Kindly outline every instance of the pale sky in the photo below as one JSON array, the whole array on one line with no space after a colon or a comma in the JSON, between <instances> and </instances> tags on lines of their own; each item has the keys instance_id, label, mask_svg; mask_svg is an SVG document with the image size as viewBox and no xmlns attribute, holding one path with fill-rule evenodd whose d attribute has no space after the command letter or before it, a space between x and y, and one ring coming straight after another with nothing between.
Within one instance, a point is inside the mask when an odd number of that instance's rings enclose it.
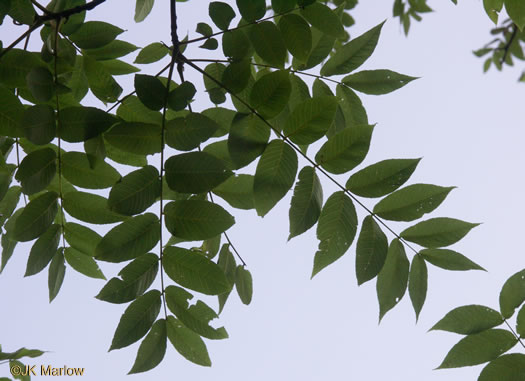
<instances>
[{"instance_id":1,"label":"pale sky","mask_svg":"<svg viewBox=\"0 0 525 381\"><path fill-rule=\"evenodd\" d=\"M2 317L0 332L2 349L9 352L23 346L51 351L38 359L31 359L26 363L86 368L83 380L254 380L348 380L439 381L476 380L483 366L434 371L461 335L427 330L453 308L468 304L482 304L497 309L499 292L506 278L525 267L521 248L524 181L525 131L522 125L524 85L516 83L522 68L482 74L482 61L470 53L490 40L490 21L483 11L481 1L462 0L457 7L450 2L430 2L437 12L425 15L422 23L414 23L407 39L397 21L391 18L391 1L360 4L352 13L358 24L349 30L354 37L388 18L373 57L360 69L389 69L422 78L387 96L361 96L375 129L370 152L362 167L384 159L424 157L409 183L425 182L444 186L458 186L432 215L483 223L453 247L489 271L448 272L429 265L429 293L417 326L408 295L378 323L378 305L374 280L358 288L355 276L355 243L341 259L310 280L313 259L318 243L313 229L287 243L290 193L262 220L252 211L233 211L237 223L228 233L247 263L255 281L252 305L244 307L233 293L218 323L226 328L231 338L220 341L206 340L213 366L206 369L184 360L169 343L163 363L148 373L126 376L135 359L139 344L107 353L114 332L125 306L106 303L93 299L106 282L87 278L68 267L63 287L52 305L48 303L47 269L34 277L23 278L30 245L20 243L0 278ZM129 31L119 37L142 47L154 41L169 42L168 1L158 1L151 16L143 23L134 25L131 1L107 2L89 14L91 19L105 19ZM192 0L179 6L179 31L195 36L195 22L210 22L205 1ZM107 278L115 277L122 265L101 264ZM9 41L19 33L4 22L0 32ZM214 57L213 53L197 49L186 52L187 57ZM202 88L202 78L187 68L186 77ZM323 179L325 199L336 189ZM208 103L198 100L195 109L212 107ZM408 225L388 223L399 232ZM204 298L215 309L217 298ZM0 376L7 376L8 366L0 367ZM124 59L132 63L136 52ZM146 73L154 73L156 69L148 68ZM374 203L364 199L371 209ZM152 287L161 287L158 279ZM517 345L511 352L521 351Z\"/></svg>"}]
</instances>

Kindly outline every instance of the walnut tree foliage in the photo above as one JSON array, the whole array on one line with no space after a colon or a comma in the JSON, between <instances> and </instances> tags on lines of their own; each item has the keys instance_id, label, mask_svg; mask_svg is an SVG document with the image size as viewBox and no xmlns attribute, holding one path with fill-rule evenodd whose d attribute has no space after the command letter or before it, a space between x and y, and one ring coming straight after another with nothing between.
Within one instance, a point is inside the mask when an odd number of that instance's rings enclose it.
<instances>
[{"instance_id":1,"label":"walnut tree foliage","mask_svg":"<svg viewBox=\"0 0 525 381\"><path fill-rule=\"evenodd\" d=\"M106 0L53 0L45 4L32 0L1 0L0 22L15 22L23 30L15 41L0 40L0 183L1 267L3 271L19 242L31 242L25 276L47 271L50 303L59 293L66 273L74 271L103 282L97 300L122 305L122 316L116 327L109 351L141 342L130 373L146 372L163 361L167 345L171 345L187 360L203 366L211 365L205 341L228 338L226 328L209 325L222 312L233 289L245 305L252 300L252 277L227 230L235 224L235 209L251 210L263 217L290 191L288 240L315 228L320 245L312 250L312 277L347 253L355 252L357 284L375 280L381 320L408 292L417 320L427 293L427 263L449 271L484 269L450 247L477 225L456 218L426 215L437 209L454 187L408 183L420 160L416 158L388 158L363 168L375 129L358 94L387 95L417 78L384 69L361 69L376 48L384 21L359 36L350 36L347 29L355 22L351 15L358 0L245 0L208 2L208 14L188 37L177 34L177 5L175 0L158 2L171 16L170 45L155 39L141 49L125 39L124 29L102 21L85 21L86 13ZM525 275L521 272L508 279L501 292L500 311L477 305L455 308L432 328L467 335L445 356L441 369L487 363L478 380L523 381L525 354L506 354L525 334ZM501 32L514 34L492 60L507 63L511 54L519 59L525 14L521 0L504 1L510 18ZM432 10L424 0L394 1L394 12L408 33L411 18L419 20L421 14ZM16 363L20 358L42 356L42 351L22 348L14 352L0 352L0 360ZM154 0L135 0L135 22L144 21L154 5ZM495 23L504 2L484 0L485 9ZM209 59L185 56L185 47L194 43L210 55ZM125 95L115 76L133 76L134 92ZM121 270L107 281L102 262L120 263ZM23 44L32 35L41 40L41 49L32 52ZM217 309L198 299L200 294L217 296ZM196 111L192 100L209 98L209 108ZM164 69L155 74L148 72L148 65L163 61ZM85 100L89 92L106 106L94 107ZM184 79L189 72L197 73L203 82L197 84ZM392 229L390 221L407 222L403 231ZM331 194L323 194L323 186L330 183L338 189ZM516 331L507 321L517 311ZM133 63L125 56L138 52ZM10 348L22 343L3 343ZM361 220L356 210L366 213Z\"/></svg>"}]
</instances>

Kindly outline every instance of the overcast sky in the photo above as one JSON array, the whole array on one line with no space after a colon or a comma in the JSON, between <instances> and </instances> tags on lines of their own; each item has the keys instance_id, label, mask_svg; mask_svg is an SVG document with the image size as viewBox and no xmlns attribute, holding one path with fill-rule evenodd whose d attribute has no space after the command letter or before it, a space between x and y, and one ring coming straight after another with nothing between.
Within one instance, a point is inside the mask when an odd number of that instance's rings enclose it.
<instances>
[{"instance_id":1,"label":"overcast sky","mask_svg":"<svg viewBox=\"0 0 525 381\"><path fill-rule=\"evenodd\" d=\"M207 342L213 366L206 369L185 361L169 344L164 361L150 373L125 377L133 363L139 343L107 354L115 328L126 306L106 303L93 299L105 282L87 278L68 267L62 289L53 304L48 303L47 270L35 276L23 278L30 245L19 245L0 279L2 318L0 333L2 348L10 351L23 346L51 351L28 363L85 368L85 380L157 379L162 380L287 380L434 381L475 380L483 366L433 371L461 336L443 332L427 332L430 327L454 307L467 304L483 304L497 309L499 292L505 280L523 267L522 230L524 171L523 85L516 83L521 68L482 74L482 61L470 53L490 40L491 22L483 12L481 1L462 0L458 6L446 1L432 3L437 12L425 15L422 23L415 23L406 39L397 21L391 18L391 1L362 3L352 12L358 24L349 31L355 37L388 18L375 53L361 69L389 69L421 78L393 94L378 97L362 96L370 121L377 124L365 166L387 158L424 158L410 181L458 187L432 216L443 216L484 223L453 247L490 271L448 272L429 266L429 290L426 302L417 325L408 296L378 324L378 306L374 280L358 288L355 276L355 243L344 257L310 280L313 257L318 245L314 229L288 243L288 209L291 193L263 219L256 217L254 211L234 211L237 223L228 233L246 261L254 279L254 297L251 306L243 306L236 295L230 298L220 319L230 335L228 340ZM121 38L142 47L154 41L169 41L168 1L158 1L151 16L143 23L134 25L131 1L107 1L90 14L90 19L105 19L128 30ZM194 36L196 21L210 22L203 0L192 0L179 6L179 31ZM5 24L0 30L5 42L20 32ZM107 279L117 274L120 266L102 265ZM187 78L202 86L202 78L187 70ZM193 50L185 54L190 57L211 55L206 51ZM334 188L323 179L325 200ZM211 107L207 103L198 101L195 109ZM406 224L391 224L399 233ZM5 364L0 370L0 377L9 371ZM205 298L211 306L216 306L215 298ZM132 63L135 53L126 59Z\"/></svg>"}]
</instances>

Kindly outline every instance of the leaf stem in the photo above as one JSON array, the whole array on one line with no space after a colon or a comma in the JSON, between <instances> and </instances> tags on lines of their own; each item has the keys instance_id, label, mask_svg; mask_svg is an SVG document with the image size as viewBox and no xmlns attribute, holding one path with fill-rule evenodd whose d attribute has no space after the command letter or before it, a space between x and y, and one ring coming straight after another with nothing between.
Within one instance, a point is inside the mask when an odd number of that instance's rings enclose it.
<instances>
[{"instance_id":1,"label":"leaf stem","mask_svg":"<svg viewBox=\"0 0 525 381\"><path fill-rule=\"evenodd\" d=\"M520 336L516 333L512 327L505 318L504 321L507 326L511 332L516 338L517 340L521 345L521 346L525 348L525 344L522 341Z\"/></svg>"}]
</instances>

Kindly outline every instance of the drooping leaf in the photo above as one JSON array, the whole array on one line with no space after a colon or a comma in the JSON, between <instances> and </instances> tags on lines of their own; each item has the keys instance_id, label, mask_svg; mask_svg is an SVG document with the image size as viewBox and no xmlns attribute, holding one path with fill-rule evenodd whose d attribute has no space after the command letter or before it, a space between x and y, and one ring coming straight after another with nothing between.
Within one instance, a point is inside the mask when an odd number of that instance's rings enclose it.
<instances>
[{"instance_id":1,"label":"drooping leaf","mask_svg":"<svg viewBox=\"0 0 525 381\"><path fill-rule=\"evenodd\" d=\"M42 235L52 224L58 209L57 201L58 197L58 194L54 192L47 192L40 195L28 203L16 220L12 236L16 241L30 241Z\"/></svg>"},{"instance_id":2,"label":"drooping leaf","mask_svg":"<svg viewBox=\"0 0 525 381\"><path fill-rule=\"evenodd\" d=\"M60 248L61 249L57 250L51 261L49 268L48 277L49 301L52 302L57 295L62 285L65 274L66 269L65 265L65 261L63 253L64 249Z\"/></svg>"},{"instance_id":3,"label":"drooping leaf","mask_svg":"<svg viewBox=\"0 0 525 381\"><path fill-rule=\"evenodd\" d=\"M233 287L228 281L222 269L215 263L203 256L190 250L172 246L165 248L163 260L163 267L169 277L182 286L209 295L217 295L228 291Z\"/></svg>"},{"instance_id":4,"label":"drooping leaf","mask_svg":"<svg viewBox=\"0 0 525 381\"><path fill-rule=\"evenodd\" d=\"M279 19L278 26L281 32L284 41L288 49L294 58L302 62L307 60L312 48L312 35L311 30L307 22L301 17L295 14L288 14L283 16Z\"/></svg>"},{"instance_id":5,"label":"drooping leaf","mask_svg":"<svg viewBox=\"0 0 525 381\"><path fill-rule=\"evenodd\" d=\"M250 104L255 109L264 117L269 119L278 115L284 108L287 104L291 93L291 84L288 71L283 70L279 70L264 75L256 80L251 90L250 97Z\"/></svg>"},{"instance_id":6,"label":"drooping leaf","mask_svg":"<svg viewBox=\"0 0 525 381\"><path fill-rule=\"evenodd\" d=\"M4 223L13 213L20 199L21 191L21 187L17 186L11 186L4 197L0 202L0 226L4 224Z\"/></svg>"},{"instance_id":7,"label":"drooping leaf","mask_svg":"<svg viewBox=\"0 0 525 381\"><path fill-rule=\"evenodd\" d=\"M235 283L236 267L236 262L234 257L229 248L231 246L228 244L224 244L220 251L218 260L217 265L223 270L226 277L229 283L233 285ZM232 291L227 291L229 292L222 293L218 295L219 307L219 314L221 313L228 298L231 292Z\"/></svg>"},{"instance_id":8,"label":"drooping leaf","mask_svg":"<svg viewBox=\"0 0 525 381\"><path fill-rule=\"evenodd\" d=\"M486 271L484 268L478 265L461 254L456 252L452 250L444 249L424 249L419 252L423 257L426 261L438 267L448 270L458 271L475 270L481 270Z\"/></svg>"},{"instance_id":9,"label":"drooping leaf","mask_svg":"<svg viewBox=\"0 0 525 381\"><path fill-rule=\"evenodd\" d=\"M231 58L235 60L240 60L248 57L253 52L253 48L251 43L248 37L245 32L241 29L236 29L227 32L223 34L222 41L222 47L224 55ZM222 75L217 78L221 78Z\"/></svg>"},{"instance_id":10,"label":"drooping leaf","mask_svg":"<svg viewBox=\"0 0 525 381\"><path fill-rule=\"evenodd\" d=\"M212 192L225 200L232 206L238 209L254 209L255 207L253 199L253 190L254 176L243 174L229 177L226 181L213 189Z\"/></svg>"},{"instance_id":11,"label":"drooping leaf","mask_svg":"<svg viewBox=\"0 0 525 381\"><path fill-rule=\"evenodd\" d=\"M218 205L207 201L193 199L195 200L183 200L171 202L167 204L164 210L166 226L170 233L177 237L189 240L201 240L211 238L227 230L234 224L235 220L228 212Z\"/></svg>"},{"instance_id":12,"label":"drooping leaf","mask_svg":"<svg viewBox=\"0 0 525 381\"><path fill-rule=\"evenodd\" d=\"M408 288L410 297L414 310L416 314L416 321L418 318L426 298L427 292L428 273L425 261L420 255L415 255L412 260L411 266L410 267Z\"/></svg>"},{"instance_id":13,"label":"drooping leaf","mask_svg":"<svg viewBox=\"0 0 525 381\"><path fill-rule=\"evenodd\" d=\"M487 14L492 21L496 24L498 23L498 19L499 13L502 9L503 8L504 0L484 0L483 2L484 8Z\"/></svg>"},{"instance_id":14,"label":"drooping leaf","mask_svg":"<svg viewBox=\"0 0 525 381\"><path fill-rule=\"evenodd\" d=\"M67 213L73 217L85 222L96 224L110 224L122 221L127 218L126 217L110 210L107 205L107 199L99 195L83 192L69 192L64 194L63 202L63 206Z\"/></svg>"},{"instance_id":15,"label":"drooping leaf","mask_svg":"<svg viewBox=\"0 0 525 381\"><path fill-rule=\"evenodd\" d=\"M119 349L128 346L141 339L149 331L160 311L161 303L161 293L157 290L152 290L138 298L128 306L121 318L114 335L111 346L109 350Z\"/></svg>"},{"instance_id":16,"label":"drooping leaf","mask_svg":"<svg viewBox=\"0 0 525 381\"><path fill-rule=\"evenodd\" d=\"M525 23L525 5L522 1L518 0L505 0L505 9L512 20L516 24L520 30L523 30Z\"/></svg>"},{"instance_id":17,"label":"drooping leaf","mask_svg":"<svg viewBox=\"0 0 525 381\"><path fill-rule=\"evenodd\" d=\"M256 52L265 62L274 67L279 68L283 68L287 53L286 47L280 31L274 23L270 21L263 21L249 27L248 34L249 38ZM255 0L245 1L250 2Z\"/></svg>"},{"instance_id":18,"label":"drooping leaf","mask_svg":"<svg viewBox=\"0 0 525 381\"><path fill-rule=\"evenodd\" d=\"M297 172L298 161L296 152L290 146L279 139L272 141L266 148L260 159L255 173L253 193L255 207L259 216L264 216L276 205L278 201L284 197L294 183Z\"/></svg>"},{"instance_id":19,"label":"drooping leaf","mask_svg":"<svg viewBox=\"0 0 525 381\"><path fill-rule=\"evenodd\" d=\"M233 119L228 140L228 151L231 159L239 169L249 164L263 153L267 145L270 134L270 128L259 118L254 114L245 114L237 113Z\"/></svg>"},{"instance_id":20,"label":"drooping leaf","mask_svg":"<svg viewBox=\"0 0 525 381\"><path fill-rule=\"evenodd\" d=\"M525 300L525 270L521 270L523 271L518 272L513 275L507 280L503 286L499 296L500 310L504 318L509 319L514 313L515 309L522 305Z\"/></svg>"},{"instance_id":21,"label":"drooping leaf","mask_svg":"<svg viewBox=\"0 0 525 381\"><path fill-rule=\"evenodd\" d=\"M266 10L266 0L235 0L240 13L244 20L248 22L252 22L260 19L265 16Z\"/></svg>"},{"instance_id":22,"label":"drooping leaf","mask_svg":"<svg viewBox=\"0 0 525 381\"><path fill-rule=\"evenodd\" d=\"M109 164L98 159L92 169L87 154L80 152L74 152L70 151L61 155L62 165L62 173L65 178L74 185L84 188L91 189L103 189L113 186L120 178L119 172Z\"/></svg>"},{"instance_id":23,"label":"drooping leaf","mask_svg":"<svg viewBox=\"0 0 525 381\"><path fill-rule=\"evenodd\" d=\"M235 277L235 286L238 294L243 304L249 305L252 299L253 289L252 278L251 274L245 267L240 265L241 266L237 266Z\"/></svg>"},{"instance_id":24,"label":"drooping leaf","mask_svg":"<svg viewBox=\"0 0 525 381\"><path fill-rule=\"evenodd\" d=\"M44 190L51 182L56 173L56 155L54 150L50 148L44 148L30 153L21 161L18 171L15 176L16 180L20 182L22 190L25 194L30 195Z\"/></svg>"},{"instance_id":25,"label":"drooping leaf","mask_svg":"<svg viewBox=\"0 0 525 381\"><path fill-rule=\"evenodd\" d=\"M369 166L357 172L350 177L346 184L346 188L355 194L364 197L381 197L394 191L406 182L414 171L421 159L391 159L379 162Z\"/></svg>"},{"instance_id":26,"label":"drooping leaf","mask_svg":"<svg viewBox=\"0 0 525 381\"><path fill-rule=\"evenodd\" d=\"M337 38L342 38L344 35L344 28L339 17L337 15L331 8L319 2L315 2L301 9L301 15L312 25L327 35Z\"/></svg>"},{"instance_id":27,"label":"drooping leaf","mask_svg":"<svg viewBox=\"0 0 525 381\"><path fill-rule=\"evenodd\" d=\"M356 90L367 94L376 95L386 94L394 91L404 86L417 78L401 74L388 70L367 70L365 71L361 71L347 76L343 78L342 82L347 85Z\"/></svg>"},{"instance_id":28,"label":"drooping leaf","mask_svg":"<svg viewBox=\"0 0 525 381\"><path fill-rule=\"evenodd\" d=\"M169 121L166 125L166 143L171 147L181 151L189 151L194 149L214 135L220 127L215 121L201 113L191 113L182 118L176 118Z\"/></svg>"},{"instance_id":29,"label":"drooping leaf","mask_svg":"<svg viewBox=\"0 0 525 381\"><path fill-rule=\"evenodd\" d=\"M388 239L372 216L369 215L364 218L359 236L357 241L356 254L356 276L359 286L377 276L381 270L386 260L388 249Z\"/></svg>"},{"instance_id":30,"label":"drooping leaf","mask_svg":"<svg viewBox=\"0 0 525 381\"><path fill-rule=\"evenodd\" d=\"M525 355L518 353L514 353L510 354L504 355L493 360L486 366L484 368L478 378L478 381L490 381L494 380L503 381L521 381L525 372Z\"/></svg>"},{"instance_id":31,"label":"drooping leaf","mask_svg":"<svg viewBox=\"0 0 525 381\"><path fill-rule=\"evenodd\" d=\"M455 219L449 218L431 218L433 219L426 220L406 229L400 234L402 238L428 248L436 248L448 246L460 240L473 228L480 224L470 223Z\"/></svg>"},{"instance_id":32,"label":"drooping leaf","mask_svg":"<svg viewBox=\"0 0 525 381\"><path fill-rule=\"evenodd\" d=\"M14 93L5 87L0 85L0 132L5 136L10 136L14 137L23 136L24 131L21 124L24 113L24 108L18 98ZM5 57L9 57L8 56L2 57L2 65L4 65ZM1 67L0 69L0 82L1 80Z\"/></svg>"},{"instance_id":33,"label":"drooping leaf","mask_svg":"<svg viewBox=\"0 0 525 381\"><path fill-rule=\"evenodd\" d=\"M480 305L469 305L460 307L454 309L448 313L437 323L430 330L440 330L452 332L465 335L475 334L498 326L504 322L503 318L500 313L488 307Z\"/></svg>"},{"instance_id":34,"label":"drooping leaf","mask_svg":"<svg viewBox=\"0 0 525 381\"><path fill-rule=\"evenodd\" d=\"M47 266L52 259L56 252L58 247L61 232L61 228L59 224L54 224L38 238L33 245L30 252L24 276L29 276L37 274Z\"/></svg>"},{"instance_id":35,"label":"drooping leaf","mask_svg":"<svg viewBox=\"0 0 525 381\"><path fill-rule=\"evenodd\" d=\"M223 31L228 30L229 26L231 22L235 16L235 13L231 6L226 3L219 1L214 1L209 4L209 15L212 20L217 27Z\"/></svg>"},{"instance_id":36,"label":"drooping leaf","mask_svg":"<svg viewBox=\"0 0 525 381\"><path fill-rule=\"evenodd\" d=\"M477 365L490 361L495 359L513 347L518 341L510 331L499 329L490 329L479 333L469 335L459 341L449 352L441 364L438 369L452 368Z\"/></svg>"},{"instance_id":37,"label":"drooping leaf","mask_svg":"<svg viewBox=\"0 0 525 381\"><path fill-rule=\"evenodd\" d=\"M401 300L405 293L407 288L409 272L409 262L407 258L403 244L398 239L394 239L390 244L385 262L381 270L378 275L376 287L380 308L380 313L379 320Z\"/></svg>"},{"instance_id":38,"label":"drooping leaf","mask_svg":"<svg viewBox=\"0 0 525 381\"><path fill-rule=\"evenodd\" d=\"M312 273L312 278L320 271L344 255L352 243L356 233L357 227L357 217L355 208L351 200L344 192L340 191L332 194L328 199L322 209L317 227L317 237L319 240L319 246L314 258L314 265Z\"/></svg>"},{"instance_id":39,"label":"drooping leaf","mask_svg":"<svg viewBox=\"0 0 525 381\"><path fill-rule=\"evenodd\" d=\"M69 247L64 250L64 256L68 264L74 269L80 273L89 277L97 279L106 279L104 275L93 257L85 254L79 251L72 247Z\"/></svg>"},{"instance_id":40,"label":"drooping leaf","mask_svg":"<svg viewBox=\"0 0 525 381\"><path fill-rule=\"evenodd\" d=\"M337 85L336 90L336 95L338 98L340 107L347 127L352 127L361 125L365 125L369 124L367 114L365 109L360 99L356 93L352 90L346 86Z\"/></svg>"},{"instance_id":41,"label":"drooping leaf","mask_svg":"<svg viewBox=\"0 0 525 381\"><path fill-rule=\"evenodd\" d=\"M186 327L178 320L172 316L168 316L167 323L167 332L169 340L175 348L183 357L192 362L204 366L211 366L211 361L208 354L206 346L200 336Z\"/></svg>"},{"instance_id":42,"label":"drooping leaf","mask_svg":"<svg viewBox=\"0 0 525 381\"><path fill-rule=\"evenodd\" d=\"M86 226L71 222L64 223L64 236L69 245L74 248L78 251L85 255L94 256L96 247L101 240L101 236L96 232L92 230Z\"/></svg>"},{"instance_id":43,"label":"drooping leaf","mask_svg":"<svg viewBox=\"0 0 525 381\"><path fill-rule=\"evenodd\" d=\"M95 255L96 259L109 262L121 262L136 258L154 248L160 239L159 220L155 214L149 213L129 218L109 231L102 239L97 246L95 250Z\"/></svg>"},{"instance_id":44,"label":"drooping leaf","mask_svg":"<svg viewBox=\"0 0 525 381\"><path fill-rule=\"evenodd\" d=\"M156 124L133 122L121 122L114 126L104 135L107 142L121 150L129 153L141 155L150 155L161 151L161 127Z\"/></svg>"},{"instance_id":45,"label":"drooping leaf","mask_svg":"<svg viewBox=\"0 0 525 381\"><path fill-rule=\"evenodd\" d=\"M136 74L134 81L135 89L138 97L143 104L150 109L154 111L158 111L164 106L166 95L166 88L158 78L153 76L138 74Z\"/></svg>"},{"instance_id":46,"label":"drooping leaf","mask_svg":"<svg viewBox=\"0 0 525 381\"><path fill-rule=\"evenodd\" d=\"M114 116L102 110L92 107L71 107L60 110L60 116L59 120L60 124L60 132L59 136L67 142L82 142L95 137L108 130L117 120Z\"/></svg>"},{"instance_id":47,"label":"drooping leaf","mask_svg":"<svg viewBox=\"0 0 525 381\"><path fill-rule=\"evenodd\" d=\"M128 374L134 374L148 371L156 367L163 359L165 354L167 343L167 336L166 321L163 319L158 319L153 325L150 331L140 345L133 367Z\"/></svg>"},{"instance_id":48,"label":"drooping leaf","mask_svg":"<svg viewBox=\"0 0 525 381\"><path fill-rule=\"evenodd\" d=\"M83 23L77 31L68 37L79 47L83 49L92 49L99 48L108 44L114 40L119 35L125 31L111 24L99 21L89 21Z\"/></svg>"},{"instance_id":49,"label":"drooping leaf","mask_svg":"<svg viewBox=\"0 0 525 381\"><path fill-rule=\"evenodd\" d=\"M39 357L45 353L46 352L41 350L35 349L28 349L24 347L12 352L1 352L0 350L0 361L9 360L19 359L24 357L28 357L33 358Z\"/></svg>"}]
</instances>

